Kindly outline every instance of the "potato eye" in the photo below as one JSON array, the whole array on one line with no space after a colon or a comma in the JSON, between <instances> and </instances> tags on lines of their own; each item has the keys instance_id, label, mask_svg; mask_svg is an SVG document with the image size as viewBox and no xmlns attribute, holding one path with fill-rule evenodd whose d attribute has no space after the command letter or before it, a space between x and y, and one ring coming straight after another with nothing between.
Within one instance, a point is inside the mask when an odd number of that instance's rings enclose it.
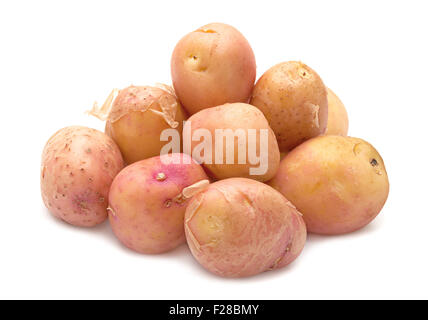
<instances>
[{"instance_id":1,"label":"potato eye","mask_svg":"<svg viewBox=\"0 0 428 320\"><path fill-rule=\"evenodd\" d=\"M373 158L372 160L371 158L370 164L373 166L377 166L378 164L377 160Z\"/></svg>"}]
</instances>

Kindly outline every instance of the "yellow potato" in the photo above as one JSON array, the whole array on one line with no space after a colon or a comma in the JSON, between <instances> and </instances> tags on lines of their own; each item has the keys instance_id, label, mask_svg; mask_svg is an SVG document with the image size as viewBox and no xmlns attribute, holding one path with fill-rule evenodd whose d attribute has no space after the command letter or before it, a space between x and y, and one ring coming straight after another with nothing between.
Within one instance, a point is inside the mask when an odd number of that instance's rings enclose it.
<instances>
[{"instance_id":1,"label":"yellow potato","mask_svg":"<svg viewBox=\"0 0 428 320\"><path fill-rule=\"evenodd\" d=\"M267 119L277 138L280 151L285 152L290 150L306 140L324 133L327 125L328 110L327 95L326 89L321 79L316 72L301 62L290 61L278 64L265 72L255 85L250 103L260 109Z\"/></svg>"},{"instance_id":2,"label":"yellow potato","mask_svg":"<svg viewBox=\"0 0 428 320\"><path fill-rule=\"evenodd\" d=\"M193 139L190 150L183 150L187 153L191 152L193 157L203 164L204 168L210 176L216 179L222 179L234 177L244 177L262 181L266 181L272 178L275 174L279 165L280 157L278 146L274 134L260 110L248 104L242 103L232 103L202 110L189 118L184 127L183 136L185 140L187 135L194 137L200 132L208 134L208 141L212 142L211 157L206 150L197 151L202 144L207 142L207 138ZM229 131L236 135L229 138L219 134L220 129L226 135ZM250 130L254 130L255 143L250 142ZM256 155L258 159L251 158L251 154ZM205 158L199 159L200 153ZM243 132L240 139L239 132ZM223 145L219 146L222 141Z\"/></svg>"},{"instance_id":3,"label":"yellow potato","mask_svg":"<svg viewBox=\"0 0 428 320\"><path fill-rule=\"evenodd\" d=\"M95 109L89 112L103 120L107 120L105 129L105 133L111 137L118 145L125 161L128 164L141 160L160 155L161 148L169 142L160 140L160 136L163 130L173 128L181 135L183 122L187 117L184 111L171 88L164 86L155 87L147 86L131 86L119 91L117 96L105 110Z\"/></svg>"},{"instance_id":4,"label":"yellow potato","mask_svg":"<svg viewBox=\"0 0 428 320\"><path fill-rule=\"evenodd\" d=\"M336 135L347 136L349 123L348 118L347 112L341 100L337 96L331 89L327 88L328 108L328 121L327 128L325 134L330 135Z\"/></svg>"},{"instance_id":5,"label":"yellow potato","mask_svg":"<svg viewBox=\"0 0 428 320\"><path fill-rule=\"evenodd\" d=\"M279 191L296 206L298 210L302 213L309 232L321 234L338 234L351 232L363 227L373 220L381 210L388 196L389 184L387 173L382 159L378 152L367 142L362 139L330 135L324 135L309 140L292 150L282 161L275 177L268 183Z\"/></svg>"},{"instance_id":6,"label":"yellow potato","mask_svg":"<svg viewBox=\"0 0 428 320\"><path fill-rule=\"evenodd\" d=\"M178 97L187 111L193 114L203 109L233 102L248 102L254 83L256 75L256 67L254 54L248 42L240 32L231 26L219 23L213 23L204 26L184 36L177 44L172 55L171 66L173 85Z\"/></svg>"}]
</instances>

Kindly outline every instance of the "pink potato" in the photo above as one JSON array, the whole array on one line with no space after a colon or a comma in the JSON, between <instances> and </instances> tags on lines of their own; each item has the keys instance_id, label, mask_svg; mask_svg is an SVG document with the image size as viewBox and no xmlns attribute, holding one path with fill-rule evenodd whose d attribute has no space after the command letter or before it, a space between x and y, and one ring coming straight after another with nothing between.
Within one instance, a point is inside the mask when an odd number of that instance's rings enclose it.
<instances>
[{"instance_id":1,"label":"pink potato","mask_svg":"<svg viewBox=\"0 0 428 320\"><path fill-rule=\"evenodd\" d=\"M191 115L203 109L234 102L248 102L254 83L256 75L256 66L254 54L248 42L240 32L233 27L222 23L210 23L184 36L177 44L173 52L171 62L171 69L173 85L177 95L185 108Z\"/></svg>"},{"instance_id":2,"label":"pink potato","mask_svg":"<svg viewBox=\"0 0 428 320\"><path fill-rule=\"evenodd\" d=\"M43 150L41 168L41 192L44 203L53 215L73 225L87 227L94 226L104 221L107 217L108 194L110 186L115 176L123 167L123 161L119 149L111 138L98 130L77 126L62 128L50 138Z\"/></svg>"},{"instance_id":3,"label":"pink potato","mask_svg":"<svg viewBox=\"0 0 428 320\"><path fill-rule=\"evenodd\" d=\"M327 128L325 134L328 135L336 135L347 136L348 132L349 122L347 112L345 106L335 93L331 89L327 88L328 108L328 119Z\"/></svg>"},{"instance_id":4,"label":"pink potato","mask_svg":"<svg viewBox=\"0 0 428 320\"><path fill-rule=\"evenodd\" d=\"M373 220L381 210L388 197L389 187L388 177L382 158L372 145L362 139L330 135L325 135L314 138L305 142L294 149L281 161L280 167L276 175L269 183L273 187L279 191L293 203L302 214L309 232L321 234L343 234L362 228Z\"/></svg>"},{"instance_id":5,"label":"pink potato","mask_svg":"<svg viewBox=\"0 0 428 320\"><path fill-rule=\"evenodd\" d=\"M188 244L193 255L203 267L217 275L225 277L244 277L258 274L265 271L284 267L296 259L303 249L306 239L306 228L300 214L292 204L277 191L265 184L254 180L243 178L232 178L212 183L208 188L194 196L188 205L185 215L185 231Z\"/></svg>"},{"instance_id":6,"label":"pink potato","mask_svg":"<svg viewBox=\"0 0 428 320\"><path fill-rule=\"evenodd\" d=\"M172 89L165 85L159 85L157 86L131 86L118 91L113 91L103 106L100 108L96 105L89 113L97 117L102 120L106 120L105 132L117 143L127 164L159 155L163 146L169 142L161 140L161 134L164 130L172 128L177 130L178 134L181 135L183 121L187 118L186 114Z\"/></svg>"},{"instance_id":7,"label":"pink potato","mask_svg":"<svg viewBox=\"0 0 428 320\"><path fill-rule=\"evenodd\" d=\"M176 154L159 156L139 161L127 167L118 174L111 186L109 198L109 220L114 233L123 244L131 249L141 253L152 254L165 252L171 250L185 242L183 221L186 207L188 203L186 192L196 184L206 181L207 177L202 168L187 155L174 153ZM172 159L175 163L165 164L166 159Z\"/></svg>"}]
</instances>

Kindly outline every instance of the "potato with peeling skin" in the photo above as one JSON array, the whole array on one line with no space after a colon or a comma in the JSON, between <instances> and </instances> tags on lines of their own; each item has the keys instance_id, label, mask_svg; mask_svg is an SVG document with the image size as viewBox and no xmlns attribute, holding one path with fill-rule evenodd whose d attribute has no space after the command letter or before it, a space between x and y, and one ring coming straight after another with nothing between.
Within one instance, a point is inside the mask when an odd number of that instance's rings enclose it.
<instances>
[{"instance_id":1,"label":"potato with peeling skin","mask_svg":"<svg viewBox=\"0 0 428 320\"><path fill-rule=\"evenodd\" d=\"M183 136L190 135L192 138L199 129L206 130L210 133L212 144L211 158L205 151L201 152L204 162L202 164L210 176L216 179L224 179L234 177L242 177L254 179L262 182L271 179L275 174L279 165L280 159L280 155L277 143L274 134L262 112L253 106L245 103L233 103L205 109L191 116L186 123L184 127ZM199 153L194 150L205 141L205 137L198 141L193 141L190 150L185 152L190 151L194 158L199 160ZM255 134L255 141L250 141L250 137L249 130L254 130ZM228 145L227 130L237 136L229 139L230 143ZM254 150L258 160L249 156L253 154L250 150ZM218 130L223 130L224 136L220 133L217 137ZM234 152L228 161L227 154ZM217 150L222 150L223 158ZM223 148L220 147L220 141L223 141ZM240 164L239 154L242 156ZM265 156L263 159L259 155ZM216 160L218 156L220 161Z\"/></svg>"},{"instance_id":2,"label":"potato with peeling skin","mask_svg":"<svg viewBox=\"0 0 428 320\"><path fill-rule=\"evenodd\" d=\"M349 123L347 112L345 106L335 93L331 89L327 88L328 108L328 121L327 128L325 134L328 135L336 135L347 136Z\"/></svg>"},{"instance_id":3,"label":"potato with peeling skin","mask_svg":"<svg viewBox=\"0 0 428 320\"><path fill-rule=\"evenodd\" d=\"M203 267L219 276L228 277L248 277L269 270L281 268L295 260L302 250L306 239L306 230L305 225L300 215L293 205L277 191L265 184L250 179L240 178L231 178L213 183L206 189L192 198L186 210L185 217L185 229L187 241L191 251L196 259Z\"/></svg>"},{"instance_id":4,"label":"potato with peeling skin","mask_svg":"<svg viewBox=\"0 0 428 320\"><path fill-rule=\"evenodd\" d=\"M109 198L109 221L116 237L126 246L140 253L153 254L165 252L171 250L185 242L183 222L184 214L188 201L188 195L183 193L183 189L188 190L188 187L208 178L202 168L188 156L183 154L173 154L154 157L139 161L127 167L118 174L111 186ZM164 164L162 160L170 156L179 163Z\"/></svg>"},{"instance_id":5,"label":"potato with peeling skin","mask_svg":"<svg viewBox=\"0 0 428 320\"><path fill-rule=\"evenodd\" d=\"M108 191L115 176L123 167L123 160L118 147L110 137L97 130L78 126L62 128L49 139L43 151L41 169L41 192L44 203L53 215L73 225L87 227L92 227L104 221L107 217Z\"/></svg>"},{"instance_id":6,"label":"potato with peeling skin","mask_svg":"<svg viewBox=\"0 0 428 320\"><path fill-rule=\"evenodd\" d=\"M280 151L287 152L304 141L324 133L327 125L328 112L327 91L321 79L317 73L306 65L300 62L291 61L278 64L274 66L264 73L255 85L250 103L260 109L267 119L277 138Z\"/></svg>"},{"instance_id":7,"label":"potato with peeling skin","mask_svg":"<svg viewBox=\"0 0 428 320\"><path fill-rule=\"evenodd\" d=\"M219 23L213 23L204 26L186 35L178 42L173 52L171 62L171 69L173 85L177 95L185 108L191 115L203 109L234 102L248 102L254 83L256 75L256 67L254 54L248 42L240 32L231 26Z\"/></svg>"},{"instance_id":8,"label":"potato with peeling skin","mask_svg":"<svg viewBox=\"0 0 428 320\"><path fill-rule=\"evenodd\" d=\"M107 120L105 131L117 143L127 164L159 155L162 148L168 142L159 140L163 130L173 128L181 135L182 129L182 122L187 118L186 114L171 88L164 86L155 87L147 86L130 86L118 92L117 97L108 103L100 109L96 106L89 113L103 120Z\"/></svg>"},{"instance_id":9,"label":"potato with peeling skin","mask_svg":"<svg viewBox=\"0 0 428 320\"><path fill-rule=\"evenodd\" d=\"M341 234L351 232L361 228L368 224L378 215L387 199L389 190L389 183L387 173L382 159L378 152L366 141L356 138L329 135L325 135L308 140L290 152L282 161L275 177L268 183L279 191L292 202L303 215L309 232L321 234Z\"/></svg>"}]
</instances>

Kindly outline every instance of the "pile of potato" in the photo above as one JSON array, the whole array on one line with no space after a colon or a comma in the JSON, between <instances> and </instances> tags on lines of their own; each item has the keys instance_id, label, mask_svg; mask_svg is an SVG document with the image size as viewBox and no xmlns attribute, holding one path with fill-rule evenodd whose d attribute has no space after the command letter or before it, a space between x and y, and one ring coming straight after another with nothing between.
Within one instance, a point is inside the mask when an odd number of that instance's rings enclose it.
<instances>
[{"instance_id":1,"label":"pile of potato","mask_svg":"<svg viewBox=\"0 0 428 320\"><path fill-rule=\"evenodd\" d=\"M95 226L108 218L115 235L125 246L144 254L155 254L172 250L186 241L193 255L203 267L218 275L228 277L243 277L286 266L298 257L304 247L307 232L331 235L347 233L364 227L379 214L388 196L389 184L383 160L374 147L364 140L347 136L348 118L344 105L334 93L326 87L318 74L304 63L292 61L280 63L267 70L256 83L256 61L249 43L239 31L229 25L214 23L202 27L184 36L175 47L171 58L172 87L160 84L155 86L133 86L112 92L102 106L95 105L89 113L106 122L105 134L93 129L77 126L62 128L50 138L43 151L41 169L41 188L43 201L53 215L73 225L85 227ZM200 128L216 139L215 129L247 130L247 139L254 128L254 140L265 143L267 169L261 174L250 174L256 165L248 161L238 161L239 141L234 140L233 163L200 162L192 156L198 147L194 142L186 148L182 145L166 154L160 152L169 142L162 134L168 129L174 129L180 139ZM228 155L225 143L222 149L214 149L210 157L214 160ZM268 134L262 138L260 129Z\"/></svg>"}]
</instances>

